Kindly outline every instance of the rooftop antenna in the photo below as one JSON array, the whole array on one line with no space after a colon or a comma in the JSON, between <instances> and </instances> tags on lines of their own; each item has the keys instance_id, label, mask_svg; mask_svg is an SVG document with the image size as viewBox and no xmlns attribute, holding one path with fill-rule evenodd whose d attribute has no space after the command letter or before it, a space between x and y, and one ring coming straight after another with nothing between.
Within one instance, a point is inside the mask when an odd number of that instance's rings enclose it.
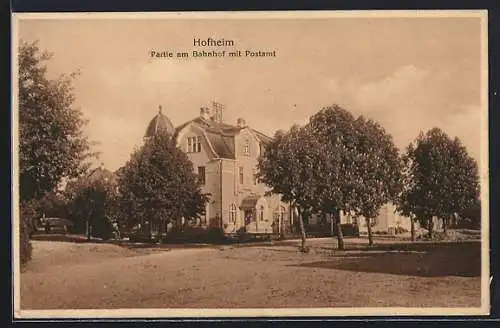
<instances>
[{"instance_id":1,"label":"rooftop antenna","mask_svg":"<svg viewBox=\"0 0 500 328\"><path fill-rule=\"evenodd\" d=\"M223 119L222 117L223 115L223 110L224 106L222 104L215 101L213 101L212 104L213 108L215 112L214 115L215 121L221 123Z\"/></svg>"}]
</instances>

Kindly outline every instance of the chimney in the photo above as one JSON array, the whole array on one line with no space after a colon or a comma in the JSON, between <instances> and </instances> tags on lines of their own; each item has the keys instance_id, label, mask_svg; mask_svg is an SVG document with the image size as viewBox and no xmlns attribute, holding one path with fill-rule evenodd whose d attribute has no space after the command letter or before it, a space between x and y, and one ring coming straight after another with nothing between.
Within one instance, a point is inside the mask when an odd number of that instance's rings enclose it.
<instances>
[{"instance_id":1,"label":"chimney","mask_svg":"<svg viewBox=\"0 0 500 328\"><path fill-rule=\"evenodd\" d=\"M206 120L210 120L210 109L205 107L201 107L203 108L200 108L200 117L204 118Z\"/></svg>"},{"instance_id":2,"label":"chimney","mask_svg":"<svg viewBox=\"0 0 500 328\"><path fill-rule=\"evenodd\" d=\"M242 118L238 118L237 121L237 126L241 128L243 128L247 126L246 123L246 121Z\"/></svg>"}]
</instances>

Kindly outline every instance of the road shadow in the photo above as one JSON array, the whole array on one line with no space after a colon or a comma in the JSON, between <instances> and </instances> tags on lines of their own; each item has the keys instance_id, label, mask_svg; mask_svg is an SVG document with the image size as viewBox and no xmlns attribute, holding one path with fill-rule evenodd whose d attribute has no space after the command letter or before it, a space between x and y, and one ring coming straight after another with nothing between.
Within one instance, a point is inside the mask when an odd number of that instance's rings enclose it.
<instances>
[{"instance_id":1,"label":"road shadow","mask_svg":"<svg viewBox=\"0 0 500 328\"><path fill-rule=\"evenodd\" d=\"M429 245L406 245L405 249L393 249L382 251L376 251L368 250L364 252L355 252L349 251L333 255L331 260L297 264L293 266L313 268L321 268L350 271L372 273L381 273L411 276L430 277L456 276L463 277L479 277L481 274L481 250L480 243L466 242L468 243L453 243Z\"/></svg>"}]
</instances>

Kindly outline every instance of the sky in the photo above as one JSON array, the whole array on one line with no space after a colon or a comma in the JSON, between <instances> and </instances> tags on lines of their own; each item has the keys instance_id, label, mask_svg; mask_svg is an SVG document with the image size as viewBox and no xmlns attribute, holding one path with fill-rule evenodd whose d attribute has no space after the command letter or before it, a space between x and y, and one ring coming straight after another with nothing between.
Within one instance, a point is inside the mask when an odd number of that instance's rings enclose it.
<instances>
[{"instance_id":1,"label":"sky","mask_svg":"<svg viewBox=\"0 0 500 328\"><path fill-rule=\"evenodd\" d=\"M48 74L53 77L79 70L80 74L74 82L75 104L89 121L84 130L91 141L98 142L94 149L102 153L96 164L103 163L106 168L116 170L128 160L134 148L140 146L148 123L158 113L158 105L176 126L198 116L200 108L216 101L224 105L224 120L235 125L237 118L244 118L249 126L272 136L276 130L307 122L310 116L328 105L339 104L357 116L362 115L380 122L393 137L397 147L403 149L421 132L437 126L453 137L459 137L471 155L478 160L480 156L481 104L481 26L479 17L374 17L218 19L116 19L23 19L19 21L19 39L30 42L38 40L41 48L54 54L48 65ZM194 50L247 50L276 51L276 57L204 58L151 58L150 51L190 52ZM193 38L205 40L209 38L235 41L234 47L201 48L193 46Z\"/></svg>"}]
</instances>

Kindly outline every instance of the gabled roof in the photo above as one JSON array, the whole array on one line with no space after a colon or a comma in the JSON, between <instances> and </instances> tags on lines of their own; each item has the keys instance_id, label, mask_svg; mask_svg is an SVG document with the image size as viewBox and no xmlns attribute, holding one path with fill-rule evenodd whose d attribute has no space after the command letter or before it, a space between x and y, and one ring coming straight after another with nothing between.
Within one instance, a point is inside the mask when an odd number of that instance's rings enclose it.
<instances>
[{"instance_id":1,"label":"gabled roof","mask_svg":"<svg viewBox=\"0 0 500 328\"><path fill-rule=\"evenodd\" d=\"M271 141L272 139L272 138L263 133L258 131L254 129L251 129L253 133L255 133L257 137L258 137L260 141L266 143Z\"/></svg>"},{"instance_id":2,"label":"gabled roof","mask_svg":"<svg viewBox=\"0 0 500 328\"><path fill-rule=\"evenodd\" d=\"M208 141L218 157L230 159L235 159L235 145L234 138L238 133L245 128L221 122L217 122L212 120L208 120L202 117L198 117L186 122L175 129L176 138L181 130L188 126L189 124L193 124L202 129L207 137ZM271 140L271 138L256 130L250 129L262 143Z\"/></svg>"}]
</instances>

